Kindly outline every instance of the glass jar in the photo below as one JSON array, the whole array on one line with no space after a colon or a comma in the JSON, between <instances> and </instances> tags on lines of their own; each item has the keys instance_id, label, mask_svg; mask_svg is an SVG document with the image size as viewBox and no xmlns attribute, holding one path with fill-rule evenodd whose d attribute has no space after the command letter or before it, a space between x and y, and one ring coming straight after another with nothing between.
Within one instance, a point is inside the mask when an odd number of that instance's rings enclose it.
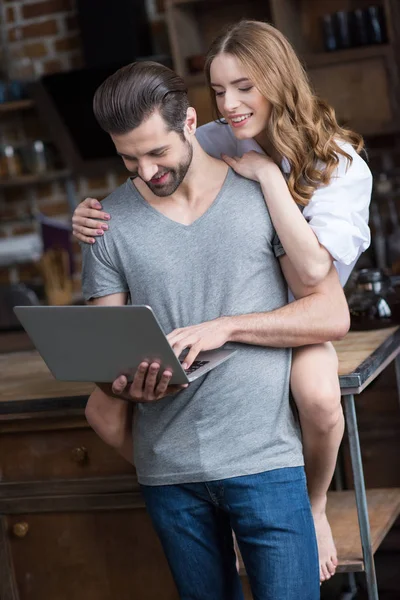
<instances>
[{"instance_id":1,"label":"glass jar","mask_svg":"<svg viewBox=\"0 0 400 600\"><path fill-rule=\"evenodd\" d=\"M353 293L351 293L348 299L351 321L351 330L371 330L400 325L400 295L391 284L390 279L381 269L363 269L359 271L356 281L356 287Z\"/></svg>"}]
</instances>

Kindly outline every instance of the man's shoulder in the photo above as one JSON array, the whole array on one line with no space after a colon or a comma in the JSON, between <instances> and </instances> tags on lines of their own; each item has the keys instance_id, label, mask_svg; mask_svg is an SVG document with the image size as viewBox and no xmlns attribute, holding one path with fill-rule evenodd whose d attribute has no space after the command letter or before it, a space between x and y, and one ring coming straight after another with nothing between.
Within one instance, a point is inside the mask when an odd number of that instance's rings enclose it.
<instances>
[{"instance_id":1,"label":"man's shoulder","mask_svg":"<svg viewBox=\"0 0 400 600\"><path fill-rule=\"evenodd\" d=\"M101 202L104 208L108 213L113 214L118 214L120 210L125 208L128 203L132 201L134 195L131 188L131 183L128 177L127 180L122 184L105 197Z\"/></svg>"},{"instance_id":2,"label":"man's shoulder","mask_svg":"<svg viewBox=\"0 0 400 600\"><path fill-rule=\"evenodd\" d=\"M243 192L249 193L251 192L256 195L259 195L263 198L262 190L260 185L257 181L243 177L237 173L232 169L230 169L232 179L231 179L233 190L239 194L243 194Z\"/></svg>"}]
</instances>

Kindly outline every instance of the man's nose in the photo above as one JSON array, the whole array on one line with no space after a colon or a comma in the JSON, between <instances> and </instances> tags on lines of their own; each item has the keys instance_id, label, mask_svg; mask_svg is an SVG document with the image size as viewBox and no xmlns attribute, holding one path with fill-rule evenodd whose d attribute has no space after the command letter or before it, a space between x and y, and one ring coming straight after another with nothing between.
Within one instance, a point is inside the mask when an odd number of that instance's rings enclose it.
<instances>
[{"instance_id":1,"label":"man's nose","mask_svg":"<svg viewBox=\"0 0 400 600\"><path fill-rule=\"evenodd\" d=\"M146 164L139 164L138 169L138 173L142 180L146 181L147 182L151 180L156 174L158 171L158 167L159 166L148 163L144 163Z\"/></svg>"}]
</instances>

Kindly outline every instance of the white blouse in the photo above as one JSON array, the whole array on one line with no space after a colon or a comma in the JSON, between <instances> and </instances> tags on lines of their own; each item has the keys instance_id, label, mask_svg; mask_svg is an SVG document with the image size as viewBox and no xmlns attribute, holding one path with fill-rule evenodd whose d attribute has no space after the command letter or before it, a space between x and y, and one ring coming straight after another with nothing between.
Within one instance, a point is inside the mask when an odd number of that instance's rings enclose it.
<instances>
[{"instance_id":1,"label":"white blouse","mask_svg":"<svg viewBox=\"0 0 400 600\"><path fill-rule=\"evenodd\" d=\"M372 189L372 175L366 163L348 142L340 142L341 147L354 159L349 166L346 157L339 155L339 164L333 174L329 184L318 188L303 211L303 215L315 233L319 241L329 252L333 258L343 287L362 252L366 250L370 244L370 231L368 225L369 211ZM221 153L240 157L245 153L253 150L264 153L255 140L237 140L229 126L214 121L197 128L196 136L203 149L212 156L220 159ZM284 159L281 166L284 173L289 173L290 169L288 161Z\"/></svg>"}]
</instances>

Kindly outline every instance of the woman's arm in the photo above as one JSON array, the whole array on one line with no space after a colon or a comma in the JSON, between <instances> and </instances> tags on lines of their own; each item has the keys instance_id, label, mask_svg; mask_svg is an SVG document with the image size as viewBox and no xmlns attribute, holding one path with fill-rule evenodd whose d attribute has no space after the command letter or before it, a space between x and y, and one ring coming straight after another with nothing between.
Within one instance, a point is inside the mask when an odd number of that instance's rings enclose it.
<instances>
[{"instance_id":1,"label":"woman's arm","mask_svg":"<svg viewBox=\"0 0 400 600\"><path fill-rule=\"evenodd\" d=\"M242 158L231 158L224 155L224 160L240 175L259 182L273 223L284 250L304 286L315 286L326 278L330 270L333 261L332 257L326 248L320 244L316 235L310 227L290 194L285 180L278 166L268 157L253 151L245 154Z\"/></svg>"}]
</instances>

